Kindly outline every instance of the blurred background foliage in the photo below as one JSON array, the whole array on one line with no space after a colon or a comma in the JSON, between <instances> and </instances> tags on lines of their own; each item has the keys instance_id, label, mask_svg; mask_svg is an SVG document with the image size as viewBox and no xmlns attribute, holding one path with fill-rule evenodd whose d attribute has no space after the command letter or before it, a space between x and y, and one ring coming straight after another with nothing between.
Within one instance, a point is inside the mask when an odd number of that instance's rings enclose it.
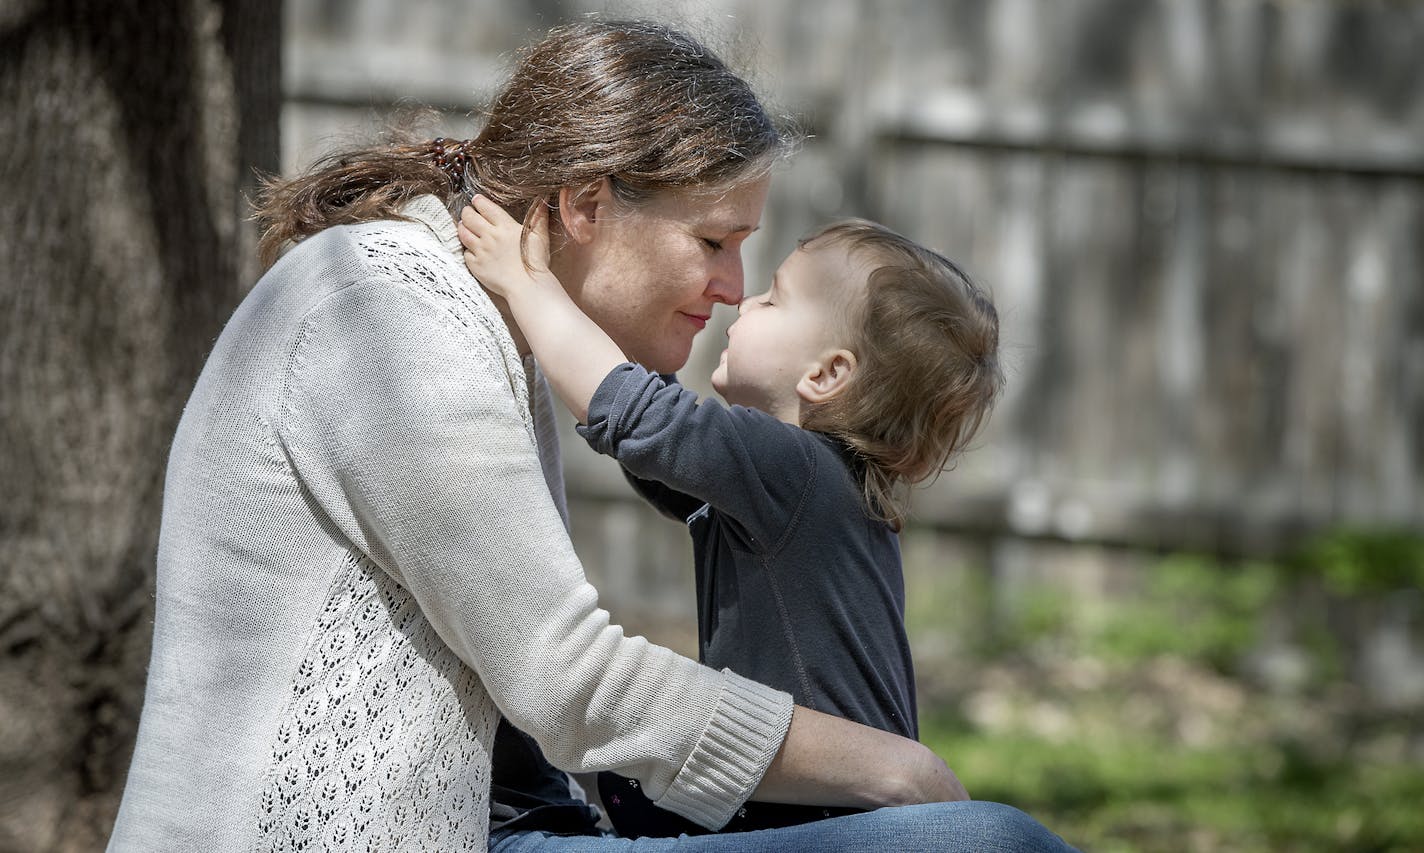
<instances>
[{"instance_id":1,"label":"blurred background foliage","mask_svg":"<svg viewBox=\"0 0 1424 853\"><path fill-rule=\"evenodd\" d=\"M959 624L962 657L921 671L923 738L952 763L976 797L1016 803L1086 850L1414 850L1424 848L1424 788L1417 704L1392 705L1362 693L1360 672L1384 610L1404 605L1417 617L1424 588L1424 537L1407 531L1350 529L1320 534L1278 561L1232 560L1189 552L1165 555L1144 571L1141 581L1098 614L1088 615L1059 589L1038 588L1002 608L993 624ZM944 610L994 612L982 572L972 568L954 575L917 575L909 623L917 648L944 645Z\"/></svg>"}]
</instances>

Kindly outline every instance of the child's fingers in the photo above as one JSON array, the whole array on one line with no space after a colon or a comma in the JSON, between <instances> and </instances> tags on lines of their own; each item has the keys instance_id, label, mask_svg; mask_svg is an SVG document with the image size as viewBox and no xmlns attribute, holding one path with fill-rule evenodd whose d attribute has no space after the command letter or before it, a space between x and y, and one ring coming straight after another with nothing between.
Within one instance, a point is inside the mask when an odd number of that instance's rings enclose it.
<instances>
[{"instance_id":1,"label":"child's fingers","mask_svg":"<svg viewBox=\"0 0 1424 853\"><path fill-rule=\"evenodd\" d=\"M478 193L472 196L471 203L471 208L481 217L486 221L492 223L491 212L491 208L498 209L498 206L485 196Z\"/></svg>"},{"instance_id":2,"label":"child's fingers","mask_svg":"<svg viewBox=\"0 0 1424 853\"><path fill-rule=\"evenodd\" d=\"M473 237L477 237L482 230L488 228L488 224L480 213L472 206L467 205L461 211L458 227L463 229Z\"/></svg>"},{"instance_id":3,"label":"child's fingers","mask_svg":"<svg viewBox=\"0 0 1424 853\"><path fill-rule=\"evenodd\" d=\"M468 272L478 278L482 272L481 267L474 253L467 249L462 252L462 259Z\"/></svg>"},{"instance_id":4,"label":"child's fingers","mask_svg":"<svg viewBox=\"0 0 1424 853\"><path fill-rule=\"evenodd\" d=\"M498 216L505 215L502 208L486 197L479 194L474 194L469 205L461 210L460 223L464 225L477 237L490 235L499 224Z\"/></svg>"},{"instance_id":5,"label":"child's fingers","mask_svg":"<svg viewBox=\"0 0 1424 853\"><path fill-rule=\"evenodd\" d=\"M483 195L477 194L472 197L472 204L477 212L489 223L495 226L512 223L514 221L502 207Z\"/></svg>"}]
</instances>

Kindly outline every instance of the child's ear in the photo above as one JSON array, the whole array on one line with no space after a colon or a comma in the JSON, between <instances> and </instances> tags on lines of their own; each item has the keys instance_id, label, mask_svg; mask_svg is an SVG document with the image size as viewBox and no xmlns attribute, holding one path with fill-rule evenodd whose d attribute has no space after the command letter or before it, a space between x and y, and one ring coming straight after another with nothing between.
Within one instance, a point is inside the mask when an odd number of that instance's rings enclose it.
<instances>
[{"instance_id":1,"label":"child's ear","mask_svg":"<svg viewBox=\"0 0 1424 853\"><path fill-rule=\"evenodd\" d=\"M844 349L837 349L824 354L818 362L801 377L796 387L799 396L807 403L817 404L829 401L847 388L857 367L857 361L854 353Z\"/></svg>"},{"instance_id":2,"label":"child's ear","mask_svg":"<svg viewBox=\"0 0 1424 853\"><path fill-rule=\"evenodd\" d=\"M558 192L558 209L560 224L565 235L572 243L587 244L593 240L596 226L600 216L607 215L612 190L606 177L580 187L562 187Z\"/></svg>"}]
</instances>

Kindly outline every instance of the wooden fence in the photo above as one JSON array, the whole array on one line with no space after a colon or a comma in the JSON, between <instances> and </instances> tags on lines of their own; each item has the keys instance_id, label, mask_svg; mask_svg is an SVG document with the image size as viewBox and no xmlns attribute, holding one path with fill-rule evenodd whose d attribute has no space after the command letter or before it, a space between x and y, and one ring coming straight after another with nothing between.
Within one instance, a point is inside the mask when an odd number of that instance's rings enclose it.
<instances>
[{"instance_id":1,"label":"wooden fence","mask_svg":"<svg viewBox=\"0 0 1424 853\"><path fill-rule=\"evenodd\" d=\"M853 214L874 217L959 259L993 291L1000 310L1009 389L977 447L919 498L917 529L906 537L912 577L947 559L974 560L1006 584L1038 583L1051 574L1091 595L1165 550L1192 549L1231 555L1281 554L1315 531L1343 525L1424 527L1424 61L1424 3L1328 0L791 0L776 4L721 0L696 4L623 4L614 11L656 14L704 34L801 123L809 136L795 161L777 176L762 231L748 246L748 292L756 292L797 236L829 218ZM468 131L463 114L494 86L504 53L549 24L605 5L584 3L324 3L289 1L287 167L314 156L334 131L369 125L402 97L443 107L448 132ZM613 608L635 613L649 633L686 648L690 596L684 535L634 503L615 469L568 433L565 451L577 546ZM723 313L698 344L684 380L703 391L731 313ZM959 542L965 550L920 549L915 536Z\"/></svg>"}]
</instances>

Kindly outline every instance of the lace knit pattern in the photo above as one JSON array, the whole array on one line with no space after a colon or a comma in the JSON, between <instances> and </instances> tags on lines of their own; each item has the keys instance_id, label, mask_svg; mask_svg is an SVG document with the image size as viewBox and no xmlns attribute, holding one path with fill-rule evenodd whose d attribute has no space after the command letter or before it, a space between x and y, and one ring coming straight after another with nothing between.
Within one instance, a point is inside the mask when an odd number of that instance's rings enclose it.
<instances>
[{"instance_id":1,"label":"lace knit pattern","mask_svg":"<svg viewBox=\"0 0 1424 853\"><path fill-rule=\"evenodd\" d=\"M411 595L368 559L349 554L317 619L272 744L271 767L261 792L255 850L447 850L483 850L488 818L488 746L499 716L476 676L440 640Z\"/></svg>"}]
</instances>

